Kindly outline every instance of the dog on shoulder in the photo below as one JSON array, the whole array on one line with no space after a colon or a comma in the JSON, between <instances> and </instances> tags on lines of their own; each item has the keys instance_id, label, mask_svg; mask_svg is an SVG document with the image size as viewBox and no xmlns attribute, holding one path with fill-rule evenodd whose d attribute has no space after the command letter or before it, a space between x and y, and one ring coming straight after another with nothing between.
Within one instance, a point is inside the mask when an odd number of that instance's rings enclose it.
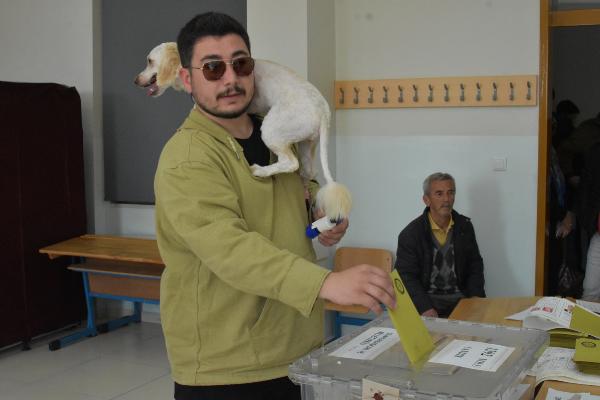
<instances>
[{"instance_id":1,"label":"dog on shoulder","mask_svg":"<svg viewBox=\"0 0 600 400\"><path fill-rule=\"evenodd\" d=\"M317 142L320 146L320 160L326 183L317 193L316 206L331 220L340 220L348 217L352 203L350 193L345 186L334 181L328 166L327 152L330 112L328 104L319 91L311 84L286 67L266 60L255 60L254 74L255 80L255 94L247 112L264 115L261 131L261 136L265 144L277 157L277 162L267 166L251 165L252 174L259 177L266 177L279 173L287 173L295 171L300 167L300 174L305 181L314 179L313 161ZM159 97L169 87L179 91L184 89L179 76L181 65L176 42L161 43L148 53L146 68L136 76L134 84L146 88L148 96ZM298 143L299 162L291 149L294 143Z\"/></svg>"}]
</instances>

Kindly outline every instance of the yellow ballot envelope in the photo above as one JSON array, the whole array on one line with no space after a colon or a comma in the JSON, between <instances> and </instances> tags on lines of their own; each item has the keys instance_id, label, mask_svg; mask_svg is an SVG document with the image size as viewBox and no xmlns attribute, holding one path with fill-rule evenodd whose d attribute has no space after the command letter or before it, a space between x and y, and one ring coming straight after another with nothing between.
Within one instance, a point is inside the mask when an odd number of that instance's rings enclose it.
<instances>
[{"instance_id":1,"label":"yellow ballot envelope","mask_svg":"<svg viewBox=\"0 0 600 400\"><path fill-rule=\"evenodd\" d=\"M595 337L600 339L600 315L594 313L586 309L576 305L572 312L572 317L570 323L570 328L575 330Z\"/></svg>"},{"instance_id":2,"label":"yellow ballot envelope","mask_svg":"<svg viewBox=\"0 0 600 400\"><path fill-rule=\"evenodd\" d=\"M390 274L393 282L396 298L396 309L388 309L389 316L400 338L401 343L411 363L414 363L420 360L434 349L433 341L426 326L417 311L397 271L396 269Z\"/></svg>"}]
</instances>

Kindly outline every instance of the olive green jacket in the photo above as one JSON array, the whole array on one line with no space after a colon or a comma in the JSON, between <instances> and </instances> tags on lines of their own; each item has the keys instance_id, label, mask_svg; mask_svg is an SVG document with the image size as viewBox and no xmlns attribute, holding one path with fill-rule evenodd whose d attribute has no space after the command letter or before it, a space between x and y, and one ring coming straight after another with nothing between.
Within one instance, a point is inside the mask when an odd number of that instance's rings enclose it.
<instances>
[{"instance_id":1,"label":"olive green jacket","mask_svg":"<svg viewBox=\"0 0 600 400\"><path fill-rule=\"evenodd\" d=\"M156 232L159 249L166 266L161 279L160 308L162 325L174 381L184 385L216 385L254 382L287 376L287 365L323 343L323 301L316 300L322 284L329 271L315 264L315 253L304 231L308 221L302 181L297 173L280 174L267 178L257 178L252 175L241 146L226 130L193 108L180 128L167 143L162 151L155 176L156 214Z\"/></svg>"}]
</instances>

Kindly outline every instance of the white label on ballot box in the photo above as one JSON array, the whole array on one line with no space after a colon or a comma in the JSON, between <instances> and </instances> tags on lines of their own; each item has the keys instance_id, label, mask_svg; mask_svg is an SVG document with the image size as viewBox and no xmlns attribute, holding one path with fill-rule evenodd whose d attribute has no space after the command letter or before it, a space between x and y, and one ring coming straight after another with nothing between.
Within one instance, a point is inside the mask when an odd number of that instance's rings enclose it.
<instances>
[{"instance_id":1,"label":"white label on ballot box","mask_svg":"<svg viewBox=\"0 0 600 400\"><path fill-rule=\"evenodd\" d=\"M514 350L514 348L500 345L471 341L457 340L456 338L428 361L430 362L453 365L476 370L492 372L496 371Z\"/></svg>"},{"instance_id":2,"label":"white label on ballot box","mask_svg":"<svg viewBox=\"0 0 600 400\"><path fill-rule=\"evenodd\" d=\"M331 356L363 360L372 360L395 344L399 342L398 334L394 328L376 327L368 329L330 354Z\"/></svg>"}]
</instances>

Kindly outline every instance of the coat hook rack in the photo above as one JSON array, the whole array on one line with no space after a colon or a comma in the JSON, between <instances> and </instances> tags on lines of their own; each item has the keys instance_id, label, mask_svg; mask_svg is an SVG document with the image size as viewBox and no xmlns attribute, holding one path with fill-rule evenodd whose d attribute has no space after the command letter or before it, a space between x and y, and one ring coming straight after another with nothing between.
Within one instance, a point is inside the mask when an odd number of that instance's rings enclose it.
<instances>
[{"instance_id":1,"label":"coat hook rack","mask_svg":"<svg viewBox=\"0 0 600 400\"><path fill-rule=\"evenodd\" d=\"M509 75L504 76L441 77L433 78L414 78L392 79L335 81L335 88L337 109L433 107L487 107L510 106L537 106L537 75ZM428 101L420 101L420 88L425 91L423 95ZM352 101L348 101L345 97L346 93L353 93ZM360 92L368 94L359 97Z\"/></svg>"}]
</instances>

